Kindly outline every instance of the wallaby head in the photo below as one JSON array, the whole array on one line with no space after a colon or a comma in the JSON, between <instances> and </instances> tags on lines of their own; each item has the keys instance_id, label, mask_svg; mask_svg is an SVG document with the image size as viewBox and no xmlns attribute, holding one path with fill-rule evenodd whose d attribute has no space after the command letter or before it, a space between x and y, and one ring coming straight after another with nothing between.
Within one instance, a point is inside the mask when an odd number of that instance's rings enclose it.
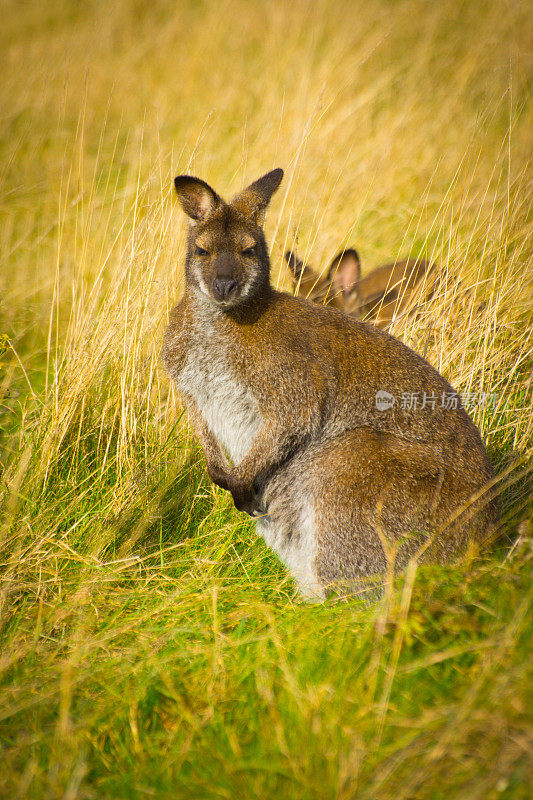
<instances>
[{"instance_id":1,"label":"wallaby head","mask_svg":"<svg viewBox=\"0 0 533 800\"><path fill-rule=\"evenodd\" d=\"M184 174L175 178L174 184L183 209L193 222L189 229L186 265L186 276L187 284L214 304L227 309L258 297L269 286L270 272L270 263L263 230L266 209L273 194L279 186L283 176L283 170L275 169L257 180L227 203L205 181Z\"/></svg>"},{"instance_id":2,"label":"wallaby head","mask_svg":"<svg viewBox=\"0 0 533 800\"><path fill-rule=\"evenodd\" d=\"M361 271L359 255L355 249L350 248L340 252L332 261L326 274L318 275L297 256L291 249L285 253L285 258L292 275L294 284L298 286L298 293L314 301L331 305L347 313L354 304L357 284L361 276Z\"/></svg>"},{"instance_id":3,"label":"wallaby head","mask_svg":"<svg viewBox=\"0 0 533 800\"><path fill-rule=\"evenodd\" d=\"M354 318L371 320L377 326L387 328L395 314L408 308L410 299L415 289L432 265L421 259L407 259L379 266L361 278L361 266L358 252L351 247L340 252L333 260L327 270L317 274L300 260L293 251L286 251L285 258L292 275L294 285L300 294L315 302L334 306Z\"/></svg>"}]
</instances>

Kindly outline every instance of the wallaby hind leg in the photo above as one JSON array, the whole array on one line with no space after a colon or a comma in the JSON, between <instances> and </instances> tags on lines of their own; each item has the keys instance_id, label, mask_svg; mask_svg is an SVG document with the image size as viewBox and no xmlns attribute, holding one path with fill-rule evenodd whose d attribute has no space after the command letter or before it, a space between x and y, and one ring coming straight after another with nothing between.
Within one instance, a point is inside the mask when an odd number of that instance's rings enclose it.
<instances>
[{"instance_id":1,"label":"wallaby hind leg","mask_svg":"<svg viewBox=\"0 0 533 800\"><path fill-rule=\"evenodd\" d=\"M288 470L279 480L274 480L275 492L268 505L268 513L258 519L256 525L258 533L262 535L267 545L274 550L292 574L298 586L301 597L310 602L318 602L326 597L316 570L316 539L312 498L297 489L297 476L291 481L292 470Z\"/></svg>"},{"instance_id":2,"label":"wallaby hind leg","mask_svg":"<svg viewBox=\"0 0 533 800\"><path fill-rule=\"evenodd\" d=\"M456 555L473 540L479 539L490 524L490 508L479 504L472 508L471 500L485 480L476 467L469 476L463 472L459 480L430 456L422 444L410 443L388 434L366 429L360 429L345 434L315 450L312 464L308 465L308 492L313 498L314 544L314 563L318 583L325 592L336 585L364 585L368 580L384 574L389 566L400 569L416 553L423 560L434 560L441 563ZM465 513L454 519L461 507L465 507Z\"/></svg>"},{"instance_id":3,"label":"wallaby hind leg","mask_svg":"<svg viewBox=\"0 0 533 800\"><path fill-rule=\"evenodd\" d=\"M466 474L463 468L455 475L450 467L443 468L428 452L423 444L411 443L389 434L362 427L329 441L317 443L295 457L274 474L263 489L261 501L267 513L257 522L258 531L291 571L305 600L321 600L333 588L358 592L380 584L390 565L399 569L416 553L423 560L445 562L490 531L493 520L491 506L482 501L472 504L471 498L489 477L484 471L484 462L478 463L474 452L471 472Z\"/></svg>"}]
</instances>

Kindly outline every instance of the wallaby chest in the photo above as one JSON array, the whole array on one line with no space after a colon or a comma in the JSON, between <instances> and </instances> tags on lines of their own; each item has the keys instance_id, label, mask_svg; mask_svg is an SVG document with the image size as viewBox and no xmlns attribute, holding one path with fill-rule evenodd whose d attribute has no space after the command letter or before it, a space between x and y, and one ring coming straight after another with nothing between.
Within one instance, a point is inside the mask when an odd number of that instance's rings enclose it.
<instances>
[{"instance_id":1,"label":"wallaby chest","mask_svg":"<svg viewBox=\"0 0 533 800\"><path fill-rule=\"evenodd\" d=\"M188 341L182 369L176 377L179 388L193 398L201 412L202 416L222 447L226 450L233 462L237 464L245 457L262 424L262 418L257 400L250 389L238 377L232 365L227 343L217 332L211 321L199 315L193 322L187 336Z\"/></svg>"}]
</instances>

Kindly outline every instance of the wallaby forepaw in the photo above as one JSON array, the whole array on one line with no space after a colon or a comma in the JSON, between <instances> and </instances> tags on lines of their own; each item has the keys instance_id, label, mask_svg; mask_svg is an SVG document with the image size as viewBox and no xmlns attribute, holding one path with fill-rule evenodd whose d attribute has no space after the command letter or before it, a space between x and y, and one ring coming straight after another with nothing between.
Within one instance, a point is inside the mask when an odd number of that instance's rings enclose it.
<instances>
[{"instance_id":1,"label":"wallaby forepaw","mask_svg":"<svg viewBox=\"0 0 533 800\"><path fill-rule=\"evenodd\" d=\"M264 513L260 507L257 500L257 496L254 490L253 485L250 487L233 479L231 475L215 466L208 466L208 473L211 479L216 485L232 494L233 501L237 509L252 516L259 516Z\"/></svg>"},{"instance_id":2,"label":"wallaby forepaw","mask_svg":"<svg viewBox=\"0 0 533 800\"><path fill-rule=\"evenodd\" d=\"M247 487L240 485L235 485L230 489L235 506L238 510L246 513L251 516L258 516L261 512L257 503L257 499L253 487Z\"/></svg>"}]
</instances>

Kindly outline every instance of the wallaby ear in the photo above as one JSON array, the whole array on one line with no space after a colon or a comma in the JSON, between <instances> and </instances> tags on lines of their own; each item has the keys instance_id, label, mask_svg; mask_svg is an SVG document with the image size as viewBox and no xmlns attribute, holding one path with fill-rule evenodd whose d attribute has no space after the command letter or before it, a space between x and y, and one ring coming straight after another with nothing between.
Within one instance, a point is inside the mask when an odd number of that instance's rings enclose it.
<instances>
[{"instance_id":1,"label":"wallaby ear","mask_svg":"<svg viewBox=\"0 0 533 800\"><path fill-rule=\"evenodd\" d=\"M337 291L341 291L345 294L349 294L353 289L361 277L361 268L359 256L355 249L350 248L340 252L333 260L328 271L328 278Z\"/></svg>"},{"instance_id":2,"label":"wallaby ear","mask_svg":"<svg viewBox=\"0 0 533 800\"><path fill-rule=\"evenodd\" d=\"M177 194L183 209L188 216L197 221L202 221L218 207L223 201L209 185L203 181L192 176L185 175L181 175L174 178L174 183Z\"/></svg>"},{"instance_id":3,"label":"wallaby ear","mask_svg":"<svg viewBox=\"0 0 533 800\"><path fill-rule=\"evenodd\" d=\"M284 174L282 169L278 168L266 174L254 182L240 193L232 200L231 204L237 211L250 218L258 225L262 226L264 222L266 210L272 196L279 186Z\"/></svg>"},{"instance_id":4,"label":"wallaby ear","mask_svg":"<svg viewBox=\"0 0 533 800\"><path fill-rule=\"evenodd\" d=\"M285 260L294 279L298 280L301 274L304 269L304 264L302 260L297 256L293 250L287 250L284 255Z\"/></svg>"}]
</instances>

